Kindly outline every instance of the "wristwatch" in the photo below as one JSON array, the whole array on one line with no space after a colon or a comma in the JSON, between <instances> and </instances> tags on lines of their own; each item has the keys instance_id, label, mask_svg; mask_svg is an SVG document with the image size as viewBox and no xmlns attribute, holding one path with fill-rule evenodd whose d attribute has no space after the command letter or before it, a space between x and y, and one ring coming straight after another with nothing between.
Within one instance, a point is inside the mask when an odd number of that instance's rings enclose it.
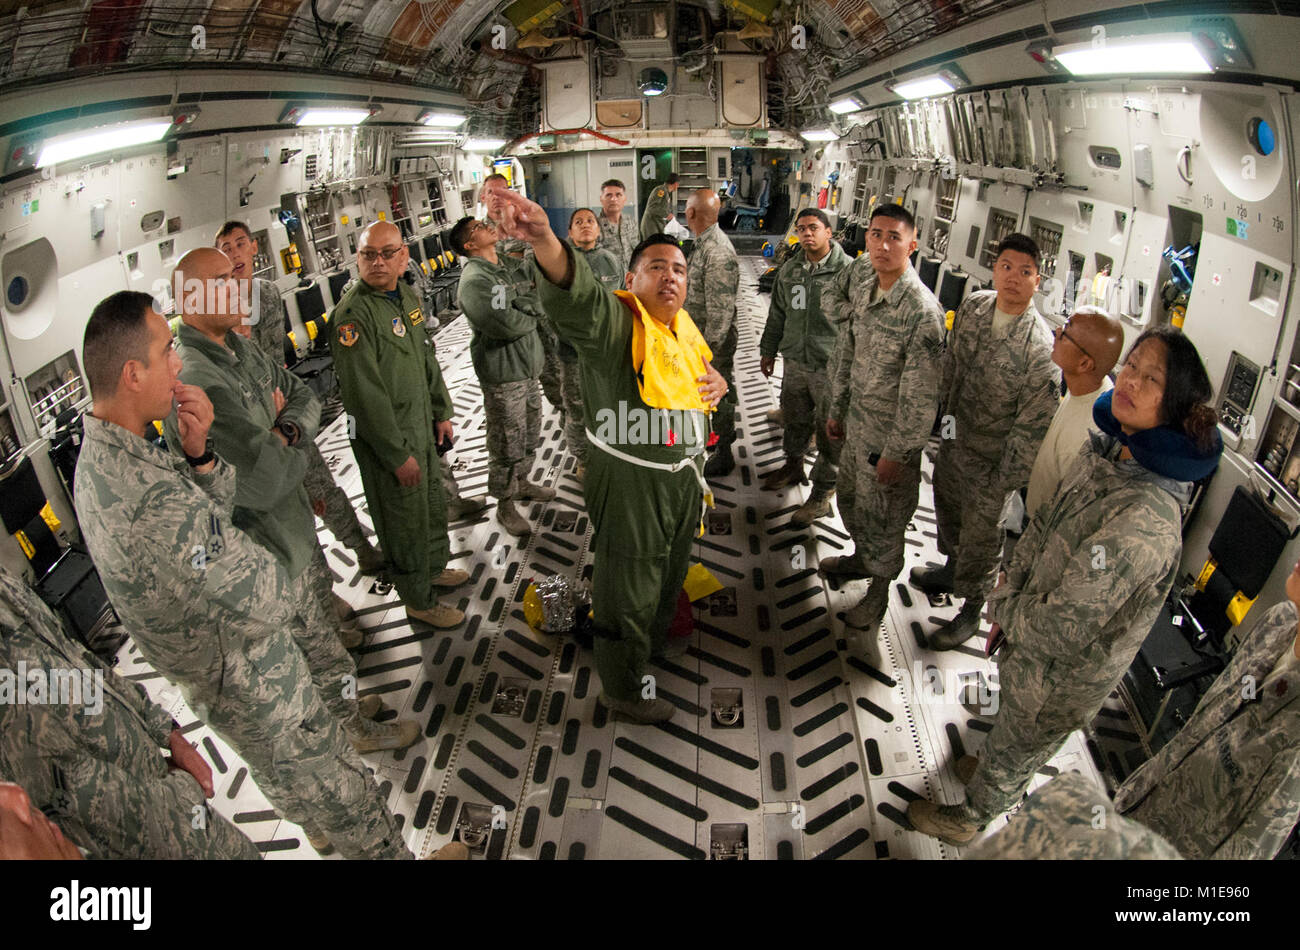
<instances>
[{"instance_id":1,"label":"wristwatch","mask_svg":"<svg viewBox=\"0 0 1300 950\"><path fill-rule=\"evenodd\" d=\"M214 461L215 456L212 439L209 437L206 441L204 451L202 455L196 457L185 454L185 458L188 464L193 467L199 467Z\"/></svg>"},{"instance_id":2,"label":"wristwatch","mask_svg":"<svg viewBox=\"0 0 1300 950\"><path fill-rule=\"evenodd\" d=\"M295 445L299 440L301 436L301 429L297 424L287 419L277 419L276 426L285 437L289 446Z\"/></svg>"}]
</instances>

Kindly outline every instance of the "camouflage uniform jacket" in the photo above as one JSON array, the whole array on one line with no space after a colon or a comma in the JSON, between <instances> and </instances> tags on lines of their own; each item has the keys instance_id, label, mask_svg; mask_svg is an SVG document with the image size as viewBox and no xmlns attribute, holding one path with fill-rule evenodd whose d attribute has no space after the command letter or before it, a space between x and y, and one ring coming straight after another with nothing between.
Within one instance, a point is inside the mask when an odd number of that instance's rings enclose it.
<instances>
[{"instance_id":1,"label":"camouflage uniform jacket","mask_svg":"<svg viewBox=\"0 0 1300 950\"><path fill-rule=\"evenodd\" d=\"M473 330L470 348L473 366L481 384L489 385L520 381L539 376L543 367L544 353L538 325L542 309L536 292L530 264L512 258L499 256L497 265L478 257L466 259L458 286L458 302Z\"/></svg>"},{"instance_id":2,"label":"camouflage uniform jacket","mask_svg":"<svg viewBox=\"0 0 1300 950\"><path fill-rule=\"evenodd\" d=\"M1300 673L1294 665L1266 688L1262 686L1284 652L1293 650L1297 629L1296 607L1288 600L1268 611L1239 646L1230 663L1203 696L1188 723L1150 760L1133 773L1116 792L1115 807L1151 824L1190 857L1223 859L1272 858L1282 847L1300 815ZM1156 802L1172 791L1170 807Z\"/></svg>"},{"instance_id":3,"label":"camouflage uniform jacket","mask_svg":"<svg viewBox=\"0 0 1300 950\"><path fill-rule=\"evenodd\" d=\"M214 417L210 432L217 455L236 468L237 478L233 523L279 556L292 577L298 577L307 566L318 543L314 528L313 514L304 481L310 458L305 446L317 436L321 405L305 382L272 361L239 334L227 333L224 347L185 323L177 331L182 381L203 388L213 405ZM289 447L271 430L279 417L295 422L301 431L300 443ZM175 413L163 421L168 445L177 456L183 458ZM278 387L287 401L284 410L277 417L273 394Z\"/></svg>"},{"instance_id":4,"label":"camouflage uniform jacket","mask_svg":"<svg viewBox=\"0 0 1300 950\"><path fill-rule=\"evenodd\" d=\"M620 266L626 269L631 257L632 252L640 242L639 224L632 213L625 207L621 213L619 222L616 226L606 215L603 209L596 214L601 234L597 245L610 250L615 256Z\"/></svg>"},{"instance_id":5,"label":"camouflage uniform jacket","mask_svg":"<svg viewBox=\"0 0 1300 950\"><path fill-rule=\"evenodd\" d=\"M1053 779L1032 794L1004 828L980 842L964 855L964 860L1178 860L1181 856L1172 845L1153 830L1116 814L1104 792L1077 772L1067 771Z\"/></svg>"},{"instance_id":6,"label":"camouflage uniform jacket","mask_svg":"<svg viewBox=\"0 0 1300 950\"><path fill-rule=\"evenodd\" d=\"M288 332L285 324L286 310L281 295L273 282L260 278L254 278L257 307L255 321L251 325L251 339L260 351L264 354L277 366L284 366L284 346Z\"/></svg>"},{"instance_id":7,"label":"camouflage uniform jacket","mask_svg":"<svg viewBox=\"0 0 1300 950\"><path fill-rule=\"evenodd\" d=\"M899 462L917 460L932 431L938 399L939 365L944 320L938 302L909 265L890 289L873 304L869 302L879 279L865 254L840 272L833 286L824 292L833 299L823 308L842 318L834 354L828 366L831 372L831 397L829 417L846 424L847 437L869 452L878 451L882 457Z\"/></svg>"},{"instance_id":8,"label":"camouflage uniform jacket","mask_svg":"<svg viewBox=\"0 0 1300 950\"><path fill-rule=\"evenodd\" d=\"M125 819L148 820L146 815L121 815L122 804L133 801L132 789L148 782L165 782L169 769L160 749L167 747L174 724L171 715L147 699L142 686L125 680L65 633L60 620L40 598L21 581L0 569L0 666L16 671L20 661L27 669L85 671L103 678L102 709L95 714L84 693L81 702L56 702L52 694L44 704L0 703L0 773L17 778L35 805L53 815L67 836L99 857L138 856L138 845Z\"/></svg>"},{"instance_id":9,"label":"camouflage uniform jacket","mask_svg":"<svg viewBox=\"0 0 1300 950\"><path fill-rule=\"evenodd\" d=\"M1112 438L1094 435L1053 499L1040 507L1017 546L1004 584L989 596L993 614L1006 633L1008 648L1023 652L1042 682L1019 687L1045 691L1041 706L1081 726L1091 720L1125 671L1153 625L1177 573L1181 549L1181 508L1190 498L1190 484L1156 475L1132 460L1119 460L1120 444Z\"/></svg>"},{"instance_id":10,"label":"camouflage uniform jacket","mask_svg":"<svg viewBox=\"0 0 1300 950\"><path fill-rule=\"evenodd\" d=\"M824 368L834 353L838 329L832 319L840 314L828 312L822 300L823 293L852 261L838 243L832 240L829 253L815 267L809 263L802 248L780 268L774 283L767 320L759 345L760 355L774 358L778 351L786 358L815 369Z\"/></svg>"},{"instance_id":11,"label":"camouflage uniform jacket","mask_svg":"<svg viewBox=\"0 0 1300 950\"><path fill-rule=\"evenodd\" d=\"M82 532L110 600L146 661L180 688L194 713L206 721L208 709L218 703L240 703L244 684L261 679L261 671L284 661L284 652L298 649L288 634L291 624L302 624L295 613L298 597L289 575L273 553L235 527L231 517L236 488L235 468L218 458L213 471L198 475L183 461L121 427L87 414L84 418L85 435L76 471L75 505Z\"/></svg>"},{"instance_id":12,"label":"camouflage uniform jacket","mask_svg":"<svg viewBox=\"0 0 1300 950\"><path fill-rule=\"evenodd\" d=\"M983 458L999 463L1000 489L1001 494L1026 486L1039 447L1059 404L1060 371L1051 361L1052 337L1033 303L1009 325L1006 340L994 340L992 331L997 292L989 290L971 294L957 311L942 359L941 407L955 418L957 444Z\"/></svg>"},{"instance_id":13,"label":"camouflage uniform jacket","mask_svg":"<svg viewBox=\"0 0 1300 950\"><path fill-rule=\"evenodd\" d=\"M723 344L735 324L736 304L739 282L739 268L735 248L729 238L715 223L698 235L688 262L688 276L687 295L684 307L695 323L712 351L717 354L722 350Z\"/></svg>"}]
</instances>

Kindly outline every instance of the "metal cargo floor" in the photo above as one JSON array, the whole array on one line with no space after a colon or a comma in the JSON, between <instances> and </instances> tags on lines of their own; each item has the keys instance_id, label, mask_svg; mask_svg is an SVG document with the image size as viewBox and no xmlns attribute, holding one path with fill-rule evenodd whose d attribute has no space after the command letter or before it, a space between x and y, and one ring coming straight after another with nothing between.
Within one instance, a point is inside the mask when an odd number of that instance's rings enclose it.
<instances>
[{"instance_id":1,"label":"metal cargo floor","mask_svg":"<svg viewBox=\"0 0 1300 950\"><path fill-rule=\"evenodd\" d=\"M532 477L553 484L559 497L530 507L535 530L522 549L495 522L494 509L451 527L453 564L471 572L470 583L442 598L468 613L464 628L447 632L409 623L394 594L357 572L350 552L321 529L339 594L355 605L367 635L357 657L361 693L382 695L386 716L416 718L425 737L409 750L366 757L418 857L451 840L465 818L496 826L474 858L708 858L715 841L743 845L749 858L954 858L962 852L910 830L903 811L917 795L957 802L961 789L951 765L963 751L977 752L993 721L962 702L964 684L996 685L996 667L984 659L979 639L946 654L926 651L923 634L956 612L945 600L935 605L906 583L909 568L938 560L928 458L919 506L908 533L907 571L893 584L877 669L863 661L859 635L838 618L864 592L861 581L836 590L816 574L817 558L852 547L837 514L802 532L787 525L809 487L761 493L757 475L782 464L781 430L764 420L779 398L779 379L761 376L757 346L768 304L754 289L766 260L742 256L736 471L714 486L718 508L693 553L726 587L696 606L696 631L686 656L650 665L659 693L679 709L671 722L657 727L612 721L600 703L592 655L571 640L530 632L520 606L528 580L558 572L590 575L590 527L555 412L545 402L543 440ZM128 642L121 667L173 712L214 765L215 807L246 831L267 857L315 858L298 827L278 818L251 781L241 761L185 708L177 690L148 668ZM487 480L481 397L469 360L467 321L457 319L437 334L439 358L457 406L455 464L463 495L482 494ZM365 499L340 416L319 436L320 447L367 525ZM1060 770L1078 770L1103 785L1082 734L1076 732L1036 779L1036 785ZM739 690L742 719L728 727L711 714L718 690Z\"/></svg>"}]
</instances>

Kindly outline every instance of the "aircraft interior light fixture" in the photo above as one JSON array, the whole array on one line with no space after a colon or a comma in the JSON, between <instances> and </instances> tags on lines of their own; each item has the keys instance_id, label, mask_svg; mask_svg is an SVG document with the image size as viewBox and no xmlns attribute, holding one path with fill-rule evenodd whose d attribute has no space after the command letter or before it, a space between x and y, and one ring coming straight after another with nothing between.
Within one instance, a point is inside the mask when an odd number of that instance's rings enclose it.
<instances>
[{"instance_id":1,"label":"aircraft interior light fixture","mask_svg":"<svg viewBox=\"0 0 1300 950\"><path fill-rule=\"evenodd\" d=\"M801 137L809 142L829 142L838 140L839 135L829 128L818 128L804 131L800 133Z\"/></svg>"},{"instance_id":2,"label":"aircraft interior light fixture","mask_svg":"<svg viewBox=\"0 0 1300 950\"><path fill-rule=\"evenodd\" d=\"M657 96L662 94L667 90L668 82L668 77L664 70L657 67L649 67L640 71L638 86L640 93L645 96Z\"/></svg>"},{"instance_id":3,"label":"aircraft interior light fixture","mask_svg":"<svg viewBox=\"0 0 1300 950\"><path fill-rule=\"evenodd\" d=\"M417 118L418 123L429 127L443 129L457 129L466 122L466 116L448 112L436 112L432 110L426 110Z\"/></svg>"},{"instance_id":4,"label":"aircraft interior light fixture","mask_svg":"<svg viewBox=\"0 0 1300 950\"><path fill-rule=\"evenodd\" d=\"M936 74L887 86L893 93L905 99L912 100L944 95L955 91L955 86L941 75Z\"/></svg>"},{"instance_id":5,"label":"aircraft interior light fixture","mask_svg":"<svg viewBox=\"0 0 1300 950\"><path fill-rule=\"evenodd\" d=\"M843 115L858 111L864 108L863 104L854 97L850 96L834 101L829 104L829 109L837 115Z\"/></svg>"},{"instance_id":6,"label":"aircraft interior light fixture","mask_svg":"<svg viewBox=\"0 0 1300 950\"><path fill-rule=\"evenodd\" d=\"M1192 32L1109 37L1100 43L1087 42L1055 47L1052 57L1073 75L1107 75L1209 73L1215 68Z\"/></svg>"},{"instance_id":7,"label":"aircraft interior light fixture","mask_svg":"<svg viewBox=\"0 0 1300 950\"><path fill-rule=\"evenodd\" d=\"M298 104L288 106L281 115L279 122L301 126L354 126L380 112L379 106L357 107L317 107Z\"/></svg>"},{"instance_id":8,"label":"aircraft interior light fixture","mask_svg":"<svg viewBox=\"0 0 1300 950\"><path fill-rule=\"evenodd\" d=\"M163 116L136 120L100 127L86 131L75 132L54 136L44 141L36 164L37 168L78 159L105 152L160 141L173 126L173 118Z\"/></svg>"},{"instance_id":9,"label":"aircraft interior light fixture","mask_svg":"<svg viewBox=\"0 0 1300 950\"><path fill-rule=\"evenodd\" d=\"M506 140L502 138L470 137L460 146L463 150L470 151L495 152L502 148L506 145Z\"/></svg>"}]
</instances>

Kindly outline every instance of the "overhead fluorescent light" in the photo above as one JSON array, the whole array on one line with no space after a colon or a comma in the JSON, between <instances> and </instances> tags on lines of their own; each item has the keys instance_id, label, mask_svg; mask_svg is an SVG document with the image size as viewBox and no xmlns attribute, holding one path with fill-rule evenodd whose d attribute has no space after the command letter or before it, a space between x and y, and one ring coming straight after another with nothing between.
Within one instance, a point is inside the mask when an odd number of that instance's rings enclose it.
<instances>
[{"instance_id":1,"label":"overhead fluorescent light","mask_svg":"<svg viewBox=\"0 0 1300 950\"><path fill-rule=\"evenodd\" d=\"M459 128L466 120L467 116L444 112L424 111L417 121L421 124L429 127L449 129Z\"/></svg>"},{"instance_id":2,"label":"overhead fluorescent light","mask_svg":"<svg viewBox=\"0 0 1300 950\"><path fill-rule=\"evenodd\" d=\"M955 87L946 79L938 75L934 75L896 84L891 91L903 98L910 100L925 98L948 94L954 91Z\"/></svg>"},{"instance_id":3,"label":"overhead fluorescent light","mask_svg":"<svg viewBox=\"0 0 1300 950\"><path fill-rule=\"evenodd\" d=\"M834 113L841 115L859 111L863 108L862 104L856 99L852 97L847 97L828 104L830 109Z\"/></svg>"},{"instance_id":4,"label":"overhead fluorescent light","mask_svg":"<svg viewBox=\"0 0 1300 950\"><path fill-rule=\"evenodd\" d=\"M1107 37L1103 44L1082 43L1059 47L1053 51L1054 59L1075 75L1110 75L1206 73L1213 72L1213 67L1197 42L1187 33L1173 34L1153 34L1113 38Z\"/></svg>"},{"instance_id":5,"label":"overhead fluorescent light","mask_svg":"<svg viewBox=\"0 0 1300 950\"><path fill-rule=\"evenodd\" d=\"M104 152L160 141L173 124L173 120L169 117L143 119L96 128L89 131L69 133L52 137L44 142L36 163L37 168L78 159Z\"/></svg>"},{"instance_id":6,"label":"overhead fluorescent light","mask_svg":"<svg viewBox=\"0 0 1300 950\"><path fill-rule=\"evenodd\" d=\"M285 109L280 118L280 123L290 123L300 126L355 126L380 111L378 107L318 107L299 105L291 105Z\"/></svg>"},{"instance_id":7,"label":"overhead fluorescent light","mask_svg":"<svg viewBox=\"0 0 1300 950\"><path fill-rule=\"evenodd\" d=\"M839 135L830 129L822 128L804 131L800 133L801 137L810 142L829 142L838 140Z\"/></svg>"},{"instance_id":8,"label":"overhead fluorescent light","mask_svg":"<svg viewBox=\"0 0 1300 950\"><path fill-rule=\"evenodd\" d=\"M464 151L472 151L495 152L502 148L506 145L506 140L502 138L471 137L466 140L461 147Z\"/></svg>"}]
</instances>

